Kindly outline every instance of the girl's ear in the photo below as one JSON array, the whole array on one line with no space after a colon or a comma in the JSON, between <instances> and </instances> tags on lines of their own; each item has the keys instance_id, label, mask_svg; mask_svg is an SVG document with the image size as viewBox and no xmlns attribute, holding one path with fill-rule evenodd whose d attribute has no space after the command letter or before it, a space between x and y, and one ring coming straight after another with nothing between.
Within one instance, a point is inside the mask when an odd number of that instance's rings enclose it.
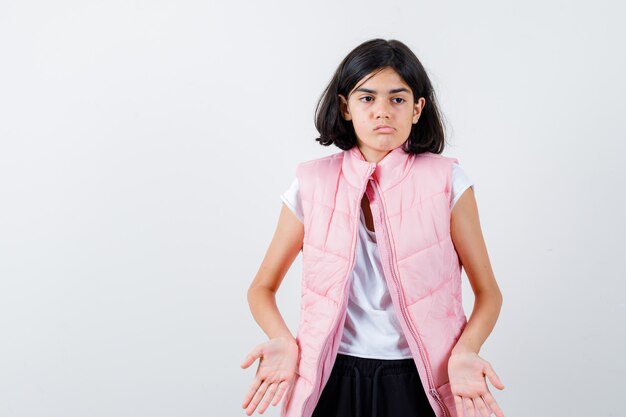
<instances>
[{"instance_id":1,"label":"girl's ear","mask_svg":"<svg viewBox=\"0 0 626 417\"><path fill-rule=\"evenodd\" d=\"M340 103L340 111L342 115L345 120L351 120L351 116L349 112L348 105L347 101L343 95L339 94L338 95Z\"/></svg>"},{"instance_id":2,"label":"girl's ear","mask_svg":"<svg viewBox=\"0 0 626 417\"><path fill-rule=\"evenodd\" d=\"M421 96L416 103L414 103L413 115L412 124L416 124L421 114L422 109L425 105L425 99Z\"/></svg>"}]
</instances>

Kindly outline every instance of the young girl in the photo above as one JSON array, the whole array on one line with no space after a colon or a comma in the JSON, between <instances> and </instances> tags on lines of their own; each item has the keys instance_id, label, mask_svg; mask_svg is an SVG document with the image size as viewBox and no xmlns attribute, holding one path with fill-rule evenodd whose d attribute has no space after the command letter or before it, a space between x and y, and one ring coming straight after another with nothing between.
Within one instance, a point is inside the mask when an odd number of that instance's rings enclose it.
<instances>
[{"instance_id":1,"label":"young girl","mask_svg":"<svg viewBox=\"0 0 626 417\"><path fill-rule=\"evenodd\" d=\"M373 39L356 47L341 63L317 105L316 124L321 145L335 144L341 152L298 164L292 186L281 196L284 202L273 239L247 295L253 316L270 339L254 348L240 366L246 368L260 358L256 376L242 404L250 416L259 405L259 413L283 400L282 417L416 416L471 417L505 416L486 385L486 376L497 389L505 388L489 363L477 354L496 323L503 299L492 271L479 222L473 186L455 158L443 156L444 132L431 83L420 61L407 46L396 40ZM301 250L303 262L301 314L297 337L291 334L276 306L275 295L286 272ZM461 304L461 268L465 269L475 295L475 307L468 322Z\"/></svg>"}]
</instances>

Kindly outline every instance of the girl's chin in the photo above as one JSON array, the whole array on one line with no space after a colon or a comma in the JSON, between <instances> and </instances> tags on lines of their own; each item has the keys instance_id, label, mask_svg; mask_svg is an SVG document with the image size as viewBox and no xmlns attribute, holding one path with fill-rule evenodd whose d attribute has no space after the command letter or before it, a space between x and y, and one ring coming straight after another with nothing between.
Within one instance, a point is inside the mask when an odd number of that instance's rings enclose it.
<instances>
[{"instance_id":1,"label":"girl's chin","mask_svg":"<svg viewBox=\"0 0 626 417\"><path fill-rule=\"evenodd\" d=\"M373 149L380 151L389 151L394 149L403 144L403 143L392 137L388 135L381 135L381 137L378 137L374 140L369 143L364 144Z\"/></svg>"}]
</instances>

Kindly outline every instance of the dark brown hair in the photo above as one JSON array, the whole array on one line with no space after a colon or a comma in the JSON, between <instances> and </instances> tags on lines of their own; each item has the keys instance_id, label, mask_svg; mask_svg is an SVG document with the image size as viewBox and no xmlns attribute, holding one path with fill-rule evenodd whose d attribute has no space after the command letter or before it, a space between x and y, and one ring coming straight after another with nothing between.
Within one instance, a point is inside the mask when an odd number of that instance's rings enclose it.
<instances>
[{"instance_id":1,"label":"dark brown hair","mask_svg":"<svg viewBox=\"0 0 626 417\"><path fill-rule=\"evenodd\" d=\"M342 150L348 150L357 144L356 136L352 122L344 119L341 114L339 94L347 97L359 80L371 73L387 68L395 70L412 91L415 102L422 96L426 101L418 122L412 126L408 139L402 146L406 152L416 154L425 152L442 153L445 145L443 125L435 94L430 80L422 64L412 51L403 43L397 40L372 39L361 44L351 51L342 61L318 101L315 113L315 125L320 135L316 140L322 145L327 146L334 144Z\"/></svg>"}]
</instances>

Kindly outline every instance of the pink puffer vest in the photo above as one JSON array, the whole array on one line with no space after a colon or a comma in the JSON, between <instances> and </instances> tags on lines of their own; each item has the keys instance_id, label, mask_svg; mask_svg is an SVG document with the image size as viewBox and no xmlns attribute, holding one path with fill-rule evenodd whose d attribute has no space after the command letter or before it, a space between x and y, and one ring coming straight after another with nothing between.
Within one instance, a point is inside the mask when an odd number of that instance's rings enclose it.
<instances>
[{"instance_id":1,"label":"pink puffer vest","mask_svg":"<svg viewBox=\"0 0 626 417\"><path fill-rule=\"evenodd\" d=\"M426 394L437 417L457 417L447 371L447 360L467 321L461 299L461 264L450 236L450 203L452 164L458 159L431 153L417 155L407 154L399 147L387 154L378 164L366 161L356 145L352 149L298 164L296 174L299 182L304 224L304 237L302 253L303 266L300 319L296 340L300 348L298 375L281 411L281 417L310 417L329 378L337 353L345 321L351 272L354 267L361 199L367 193L385 277L397 314L417 367Z\"/></svg>"}]
</instances>

